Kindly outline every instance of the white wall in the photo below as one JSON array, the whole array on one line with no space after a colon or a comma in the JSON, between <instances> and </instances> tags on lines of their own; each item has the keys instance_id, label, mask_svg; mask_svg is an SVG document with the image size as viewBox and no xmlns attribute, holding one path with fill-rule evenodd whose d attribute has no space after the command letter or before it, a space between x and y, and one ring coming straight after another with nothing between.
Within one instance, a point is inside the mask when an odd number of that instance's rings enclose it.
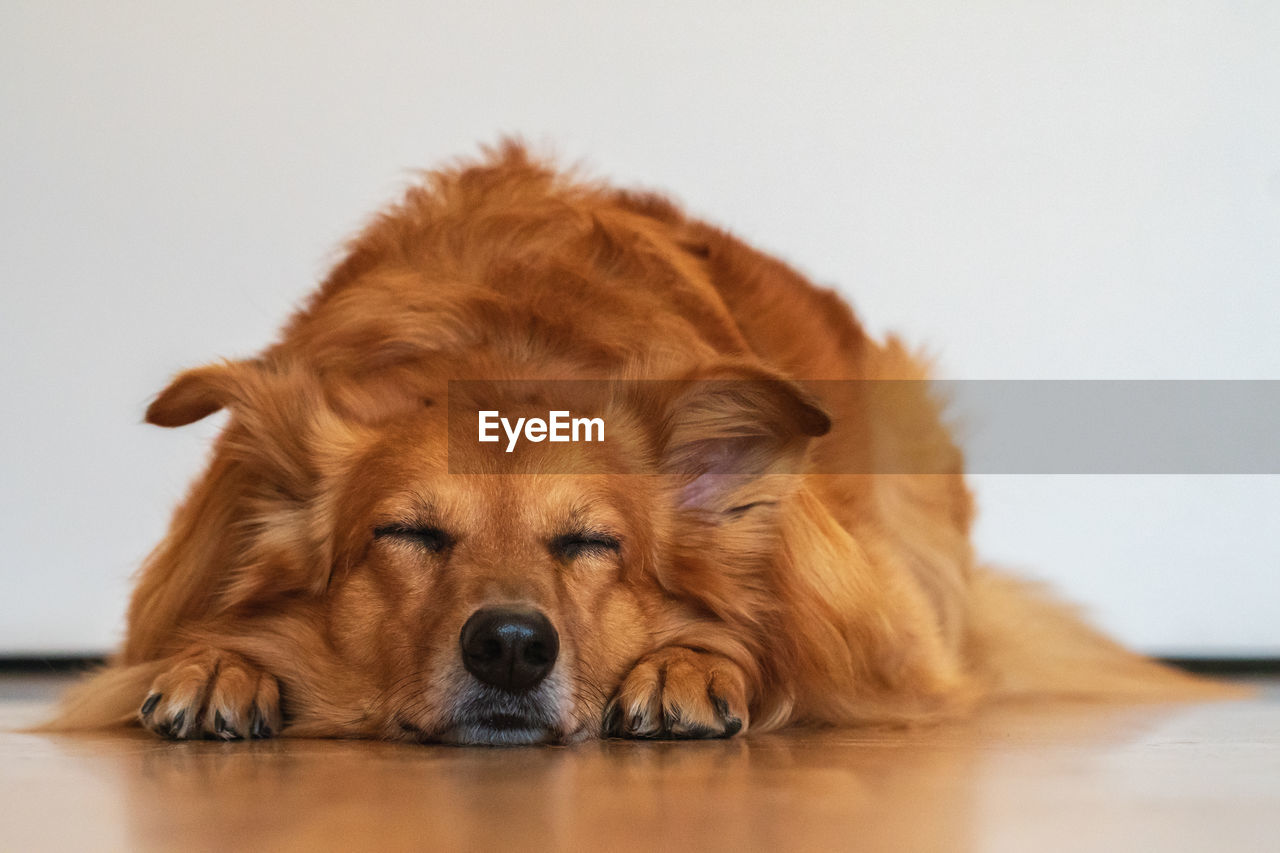
<instances>
[{"instance_id":1,"label":"white wall","mask_svg":"<svg viewBox=\"0 0 1280 853\"><path fill-rule=\"evenodd\" d=\"M793 3L692 0L680 3L97 3L8 0L0 11L0 378L5 408L0 427L0 653L103 650L118 639L129 574L163 529L169 507L199 466L211 428L167 432L139 425L143 405L176 369L258 349L323 274L341 240L418 169L475 149L503 132L519 132L621 183L669 189L694 209L844 289L874 330L896 329L934 349L943 375L960 378L1280 378L1280 5L1267 2ZM1280 484L1266 477L980 477L983 551L1052 580L1125 638L1149 650L1230 654L1279 653Z\"/></svg>"}]
</instances>

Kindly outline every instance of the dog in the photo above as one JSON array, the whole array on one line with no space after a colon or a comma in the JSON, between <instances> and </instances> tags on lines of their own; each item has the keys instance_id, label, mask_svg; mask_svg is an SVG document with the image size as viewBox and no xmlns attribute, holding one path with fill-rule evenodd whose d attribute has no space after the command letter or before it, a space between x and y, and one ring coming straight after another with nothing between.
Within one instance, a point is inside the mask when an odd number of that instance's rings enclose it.
<instances>
[{"instance_id":1,"label":"dog","mask_svg":"<svg viewBox=\"0 0 1280 853\"><path fill-rule=\"evenodd\" d=\"M953 717L992 701L1021 697L1155 699L1218 696L1222 689L1127 651L1036 590L978 563L969 537L973 508L960 454L926 385L926 365L897 339L873 340L838 295L655 194L627 192L561 172L510 142L474 161L437 170L371 222L275 344L254 359L218 362L181 373L146 409L148 423L179 428L224 409L230 413L210 461L139 574L120 654L67 698L53 729L138 725L167 738L353 737L466 744L570 743L598 737L721 738L797 725L909 724ZM602 441L566 441L569 406ZM866 387L892 379L892 404L875 404Z\"/></svg>"}]
</instances>

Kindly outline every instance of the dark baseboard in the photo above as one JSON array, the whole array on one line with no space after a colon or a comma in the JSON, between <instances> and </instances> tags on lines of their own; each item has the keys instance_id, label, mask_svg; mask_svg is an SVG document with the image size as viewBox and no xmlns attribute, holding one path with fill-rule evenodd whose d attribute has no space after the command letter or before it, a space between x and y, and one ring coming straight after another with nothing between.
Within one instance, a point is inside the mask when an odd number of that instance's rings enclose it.
<instances>
[{"instance_id":1,"label":"dark baseboard","mask_svg":"<svg viewBox=\"0 0 1280 853\"><path fill-rule=\"evenodd\" d=\"M49 656L0 656L0 674L73 674L94 669L105 663L106 658L102 656L82 655L51 655Z\"/></svg>"},{"instance_id":2,"label":"dark baseboard","mask_svg":"<svg viewBox=\"0 0 1280 853\"><path fill-rule=\"evenodd\" d=\"M1173 666L1194 673L1214 675L1269 675L1280 674L1280 658L1234 657L1211 658L1189 657L1162 657L1163 661ZM107 658L92 655L5 656L0 655L0 673L41 674L76 673L93 669L102 665Z\"/></svg>"},{"instance_id":3,"label":"dark baseboard","mask_svg":"<svg viewBox=\"0 0 1280 853\"><path fill-rule=\"evenodd\" d=\"M1271 675L1280 674L1280 658L1257 658L1253 657L1227 658L1164 657L1160 659L1172 666L1194 673L1208 675Z\"/></svg>"}]
</instances>

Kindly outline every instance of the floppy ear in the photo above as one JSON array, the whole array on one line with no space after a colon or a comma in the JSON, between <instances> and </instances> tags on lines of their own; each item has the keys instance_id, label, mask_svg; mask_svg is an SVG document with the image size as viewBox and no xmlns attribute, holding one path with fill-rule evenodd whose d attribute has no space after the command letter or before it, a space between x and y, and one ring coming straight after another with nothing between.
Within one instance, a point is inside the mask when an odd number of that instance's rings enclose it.
<instances>
[{"instance_id":1,"label":"floppy ear","mask_svg":"<svg viewBox=\"0 0 1280 853\"><path fill-rule=\"evenodd\" d=\"M219 443L228 456L253 465L281 494L305 495L313 478L310 442L322 424L327 426L336 421L317 378L310 371L295 364L254 360L220 362L181 373L147 408L146 422L171 428L195 422L223 408L231 409L234 416Z\"/></svg>"},{"instance_id":2,"label":"floppy ear","mask_svg":"<svg viewBox=\"0 0 1280 853\"><path fill-rule=\"evenodd\" d=\"M232 415L218 439L207 479L175 519L173 534L157 564L177 568L195 578L182 588L196 591L208 601L187 606L230 608L284 594L323 591L335 561L334 510L324 499L323 478L336 475L342 460L350 459L365 436L330 408L321 379L308 367L286 360L256 359L218 363L181 373L148 407L146 421L166 427L189 424L225 407Z\"/></svg>"},{"instance_id":3,"label":"floppy ear","mask_svg":"<svg viewBox=\"0 0 1280 853\"><path fill-rule=\"evenodd\" d=\"M725 364L679 384L677 392L668 403L661 464L665 472L690 478L680 493L682 506L713 509L723 496L743 482L768 474L799 473L810 439L827 434L831 426L830 418L815 400L794 383L753 365Z\"/></svg>"},{"instance_id":4,"label":"floppy ear","mask_svg":"<svg viewBox=\"0 0 1280 853\"><path fill-rule=\"evenodd\" d=\"M195 422L235 402L245 373L254 369L254 363L243 361L226 361L185 371L177 376L150 404L144 417L147 423L165 427L177 427Z\"/></svg>"}]
</instances>

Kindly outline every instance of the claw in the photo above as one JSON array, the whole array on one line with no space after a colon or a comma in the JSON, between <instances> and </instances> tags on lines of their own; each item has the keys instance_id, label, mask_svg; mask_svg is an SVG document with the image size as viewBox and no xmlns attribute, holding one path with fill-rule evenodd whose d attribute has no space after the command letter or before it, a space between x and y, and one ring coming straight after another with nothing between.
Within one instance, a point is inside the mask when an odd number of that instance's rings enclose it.
<instances>
[{"instance_id":1,"label":"claw","mask_svg":"<svg viewBox=\"0 0 1280 853\"><path fill-rule=\"evenodd\" d=\"M234 729L229 726L221 711L215 711L214 720L215 735L225 740L233 740L240 739L240 734Z\"/></svg>"},{"instance_id":2,"label":"claw","mask_svg":"<svg viewBox=\"0 0 1280 853\"><path fill-rule=\"evenodd\" d=\"M620 736L622 733L622 714L620 704L616 697L609 702L604 711L602 725L602 732L604 736Z\"/></svg>"},{"instance_id":3,"label":"claw","mask_svg":"<svg viewBox=\"0 0 1280 853\"><path fill-rule=\"evenodd\" d=\"M260 709L255 709L250 729L252 737L258 739L270 738L273 734L272 730L266 723L265 716Z\"/></svg>"},{"instance_id":4,"label":"claw","mask_svg":"<svg viewBox=\"0 0 1280 853\"><path fill-rule=\"evenodd\" d=\"M731 713L727 700L708 689L708 696L717 715L724 722L724 730L720 737L728 738L740 732L742 728L742 720Z\"/></svg>"},{"instance_id":5,"label":"claw","mask_svg":"<svg viewBox=\"0 0 1280 853\"><path fill-rule=\"evenodd\" d=\"M152 693L145 700L140 709L141 716L145 717L151 714L162 698L162 694L158 693Z\"/></svg>"}]
</instances>

